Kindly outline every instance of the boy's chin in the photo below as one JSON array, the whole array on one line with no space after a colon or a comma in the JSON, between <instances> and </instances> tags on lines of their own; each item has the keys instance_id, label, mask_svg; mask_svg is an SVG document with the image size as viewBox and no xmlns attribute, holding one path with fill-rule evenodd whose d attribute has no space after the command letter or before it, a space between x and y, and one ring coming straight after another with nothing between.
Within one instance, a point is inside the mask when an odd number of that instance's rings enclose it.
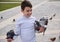
<instances>
[{"instance_id":1,"label":"boy's chin","mask_svg":"<svg viewBox=\"0 0 60 42\"><path fill-rule=\"evenodd\" d=\"M27 16L28 19L30 16Z\"/></svg>"}]
</instances>

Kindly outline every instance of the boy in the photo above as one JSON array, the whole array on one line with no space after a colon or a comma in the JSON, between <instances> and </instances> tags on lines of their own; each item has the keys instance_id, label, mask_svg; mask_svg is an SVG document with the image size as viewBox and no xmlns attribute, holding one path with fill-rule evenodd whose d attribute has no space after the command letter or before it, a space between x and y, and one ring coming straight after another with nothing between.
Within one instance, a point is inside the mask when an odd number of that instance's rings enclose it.
<instances>
[{"instance_id":1,"label":"boy","mask_svg":"<svg viewBox=\"0 0 60 42\"><path fill-rule=\"evenodd\" d=\"M35 31L34 27L35 29L34 24L36 19L34 18L36 17L31 16L32 14L32 4L28 1L23 1L21 4L21 12L24 14L19 18L17 19L16 23L16 27L15 34L20 35L22 42L36 42L35 39ZM38 31L43 32L45 30L42 28ZM12 41L12 40L11 39L11 41Z\"/></svg>"}]
</instances>

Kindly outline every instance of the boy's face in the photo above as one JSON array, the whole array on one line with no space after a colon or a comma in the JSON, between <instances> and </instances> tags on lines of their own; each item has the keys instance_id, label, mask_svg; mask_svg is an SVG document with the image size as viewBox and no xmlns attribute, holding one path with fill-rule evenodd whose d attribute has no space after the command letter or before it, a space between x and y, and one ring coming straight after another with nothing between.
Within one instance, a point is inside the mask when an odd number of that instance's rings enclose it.
<instances>
[{"instance_id":1,"label":"boy's face","mask_svg":"<svg viewBox=\"0 0 60 42\"><path fill-rule=\"evenodd\" d=\"M32 12L32 8L28 7L25 7L24 10L22 10L24 16L29 17L31 16Z\"/></svg>"}]
</instances>

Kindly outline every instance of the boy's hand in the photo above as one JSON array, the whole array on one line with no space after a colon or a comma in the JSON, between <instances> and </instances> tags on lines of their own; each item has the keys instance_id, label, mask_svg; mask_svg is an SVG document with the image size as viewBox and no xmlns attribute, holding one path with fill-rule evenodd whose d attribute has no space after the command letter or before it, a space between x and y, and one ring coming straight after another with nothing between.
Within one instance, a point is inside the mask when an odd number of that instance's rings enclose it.
<instances>
[{"instance_id":1,"label":"boy's hand","mask_svg":"<svg viewBox=\"0 0 60 42\"><path fill-rule=\"evenodd\" d=\"M44 27L40 26L42 27L38 27L40 28L39 32L42 33L40 32L44 32Z\"/></svg>"},{"instance_id":2,"label":"boy's hand","mask_svg":"<svg viewBox=\"0 0 60 42\"><path fill-rule=\"evenodd\" d=\"M8 40L7 38L7 42L12 42L13 39L9 38Z\"/></svg>"}]
</instances>

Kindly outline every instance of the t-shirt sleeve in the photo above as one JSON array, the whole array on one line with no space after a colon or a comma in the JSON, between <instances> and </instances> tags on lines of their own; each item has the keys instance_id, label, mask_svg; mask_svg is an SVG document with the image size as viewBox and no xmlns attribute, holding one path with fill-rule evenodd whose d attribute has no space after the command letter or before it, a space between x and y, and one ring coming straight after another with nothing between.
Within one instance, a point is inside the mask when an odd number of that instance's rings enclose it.
<instances>
[{"instance_id":1,"label":"t-shirt sleeve","mask_svg":"<svg viewBox=\"0 0 60 42\"><path fill-rule=\"evenodd\" d=\"M16 34L20 35L21 27L20 29L21 25L21 23L18 19L16 22L15 34Z\"/></svg>"},{"instance_id":2,"label":"t-shirt sleeve","mask_svg":"<svg viewBox=\"0 0 60 42\"><path fill-rule=\"evenodd\" d=\"M20 20L17 20L16 23L16 29L15 27L14 31L17 36L13 36L15 37L12 39L16 39L18 35L19 36L21 33L21 27L20 29L21 25L19 21Z\"/></svg>"}]
</instances>

